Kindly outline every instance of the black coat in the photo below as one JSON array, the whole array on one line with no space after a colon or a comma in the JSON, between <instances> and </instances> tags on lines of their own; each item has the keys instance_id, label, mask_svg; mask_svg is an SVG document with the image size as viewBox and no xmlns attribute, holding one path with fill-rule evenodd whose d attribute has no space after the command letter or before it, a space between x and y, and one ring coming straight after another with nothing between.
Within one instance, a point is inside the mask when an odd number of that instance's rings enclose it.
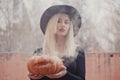
<instances>
[{"instance_id":1,"label":"black coat","mask_svg":"<svg viewBox=\"0 0 120 80\"><path fill-rule=\"evenodd\" d=\"M63 62L64 64L67 68L67 74L64 76L58 79L51 79L47 77L44 77L40 79L35 79L38 80L85 80L85 56L84 51L81 51L77 50L78 54L75 60L71 60L73 61L69 62L69 65L66 65L66 63L69 59L68 58L64 58L65 60L65 62ZM37 49L34 53L35 54L37 54L41 52L41 49ZM31 80L33 80L32 78Z\"/></svg>"}]
</instances>

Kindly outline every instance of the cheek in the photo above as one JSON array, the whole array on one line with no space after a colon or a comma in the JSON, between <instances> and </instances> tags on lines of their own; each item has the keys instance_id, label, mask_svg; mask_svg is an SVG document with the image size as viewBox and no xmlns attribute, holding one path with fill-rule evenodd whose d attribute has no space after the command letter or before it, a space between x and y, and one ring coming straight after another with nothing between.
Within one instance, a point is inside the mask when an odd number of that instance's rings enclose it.
<instances>
[{"instance_id":1,"label":"cheek","mask_svg":"<svg viewBox=\"0 0 120 80\"><path fill-rule=\"evenodd\" d=\"M60 33L59 32L60 27L58 25L56 28L56 33Z\"/></svg>"},{"instance_id":2,"label":"cheek","mask_svg":"<svg viewBox=\"0 0 120 80\"><path fill-rule=\"evenodd\" d=\"M69 24L67 27L67 30L71 29L70 28Z\"/></svg>"},{"instance_id":3,"label":"cheek","mask_svg":"<svg viewBox=\"0 0 120 80\"><path fill-rule=\"evenodd\" d=\"M61 28L60 27L60 24L57 24L57 29Z\"/></svg>"},{"instance_id":4,"label":"cheek","mask_svg":"<svg viewBox=\"0 0 120 80\"><path fill-rule=\"evenodd\" d=\"M59 25L57 25L56 29L58 30L59 29Z\"/></svg>"}]
</instances>

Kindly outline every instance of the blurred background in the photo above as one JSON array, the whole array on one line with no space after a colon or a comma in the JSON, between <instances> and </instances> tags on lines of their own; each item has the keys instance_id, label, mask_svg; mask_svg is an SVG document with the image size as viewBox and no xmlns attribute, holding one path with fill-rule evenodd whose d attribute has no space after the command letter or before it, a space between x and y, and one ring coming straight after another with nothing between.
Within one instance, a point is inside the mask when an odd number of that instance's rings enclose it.
<instances>
[{"instance_id":1,"label":"blurred background","mask_svg":"<svg viewBox=\"0 0 120 80\"><path fill-rule=\"evenodd\" d=\"M75 39L76 44L80 46L80 48L85 50L86 56L86 80L116 80L120 79L120 71L119 73L120 65L120 1L118 0L0 0L0 80L29 80L28 76L27 66L27 62L32 55L33 52L38 48L42 47L42 46L44 39L44 35L41 30L40 27L40 19L45 10L50 7L54 5L68 5L72 6L78 10L81 16L82 20L81 28L80 29Z\"/></svg>"},{"instance_id":2,"label":"blurred background","mask_svg":"<svg viewBox=\"0 0 120 80\"><path fill-rule=\"evenodd\" d=\"M82 24L78 34L75 39L76 39L76 43L83 49L87 52L120 52L120 1L118 0L71 0L0 0L0 52L32 52L37 48L42 47L43 39L44 41L44 36L40 28L40 19L44 11L48 8L53 5L59 5L63 4L72 6L78 10L82 18Z\"/></svg>"}]
</instances>

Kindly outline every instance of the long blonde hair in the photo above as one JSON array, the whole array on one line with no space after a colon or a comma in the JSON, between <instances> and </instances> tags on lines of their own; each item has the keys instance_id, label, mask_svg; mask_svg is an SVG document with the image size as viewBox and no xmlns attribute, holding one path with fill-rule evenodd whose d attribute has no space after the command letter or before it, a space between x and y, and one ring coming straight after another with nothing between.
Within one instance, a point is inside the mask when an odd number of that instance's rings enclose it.
<instances>
[{"instance_id":1,"label":"long blonde hair","mask_svg":"<svg viewBox=\"0 0 120 80\"><path fill-rule=\"evenodd\" d=\"M58 56L61 54L57 54L56 49L56 45L55 47L56 44L55 35L57 28L57 24L60 13L59 13L57 14L56 14L50 18L49 22L48 22L46 30L45 35L43 46L43 53L45 54L54 55L58 55ZM61 56L71 57L74 57L75 55L75 49L76 49L74 40L73 31L73 26L71 21L70 28L66 37L65 48L65 54Z\"/></svg>"}]
</instances>

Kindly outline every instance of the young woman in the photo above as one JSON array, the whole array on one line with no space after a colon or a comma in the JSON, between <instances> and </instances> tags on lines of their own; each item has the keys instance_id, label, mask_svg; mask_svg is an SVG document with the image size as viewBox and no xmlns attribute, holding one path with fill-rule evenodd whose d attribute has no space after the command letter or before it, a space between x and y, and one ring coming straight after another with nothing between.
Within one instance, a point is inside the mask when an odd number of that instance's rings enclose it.
<instances>
[{"instance_id":1,"label":"young woman","mask_svg":"<svg viewBox=\"0 0 120 80\"><path fill-rule=\"evenodd\" d=\"M70 8L74 9L71 6L61 5L59 7L59 11L57 8L54 8L57 7L59 6L55 6L50 8L49 9L47 13L50 11L54 11L55 13L52 13L52 14L48 20L47 22L46 29L42 29L45 34L45 38L43 46L43 49L38 49L33 53L38 55L43 53L44 54L53 55L57 55L62 61L64 65L61 70L61 71L58 72L53 74L44 75L40 75L29 73L29 76L31 80L85 80L85 59L84 52L79 50L76 46L74 40L74 34L72 21L72 17L70 13L71 10L67 10L69 9L67 8L72 9ZM61 12L60 10L61 8ZM57 12L55 12L56 10ZM44 14L43 16L45 16ZM42 19L41 21L43 21Z\"/></svg>"}]
</instances>

